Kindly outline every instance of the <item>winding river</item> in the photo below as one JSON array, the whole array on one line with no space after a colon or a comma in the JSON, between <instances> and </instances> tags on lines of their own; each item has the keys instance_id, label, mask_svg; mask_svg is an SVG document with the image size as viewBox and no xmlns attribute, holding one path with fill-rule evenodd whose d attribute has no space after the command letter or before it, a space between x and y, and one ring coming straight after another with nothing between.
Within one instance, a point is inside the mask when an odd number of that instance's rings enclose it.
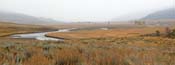
<instances>
[{"instance_id":1,"label":"winding river","mask_svg":"<svg viewBox=\"0 0 175 65\"><path fill-rule=\"evenodd\" d=\"M78 28L70 28L68 29L61 29L57 31L43 32L39 33L35 33L21 34L17 34L9 36L12 38L27 39L32 39L41 40L54 41L63 41L64 39L55 38L49 37L44 36L49 33L58 32L69 32L73 30L76 30ZM102 30L108 30L108 28L99 28Z\"/></svg>"},{"instance_id":2,"label":"winding river","mask_svg":"<svg viewBox=\"0 0 175 65\"><path fill-rule=\"evenodd\" d=\"M16 34L11 36L11 38L15 38L24 39L30 39L43 40L56 41L63 41L63 39L53 38L44 36L48 33L55 32L71 32L69 31L73 30L77 28L72 28L70 29L61 29L57 31L46 32L36 33L20 34Z\"/></svg>"}]
</instances>

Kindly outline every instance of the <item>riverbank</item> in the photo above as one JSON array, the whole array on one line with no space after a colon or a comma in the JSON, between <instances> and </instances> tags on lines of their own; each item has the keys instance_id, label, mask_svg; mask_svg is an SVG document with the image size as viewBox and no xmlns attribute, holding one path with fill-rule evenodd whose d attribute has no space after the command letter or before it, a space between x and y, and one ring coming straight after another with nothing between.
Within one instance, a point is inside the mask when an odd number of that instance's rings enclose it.
<instances>
[{"instance_id":1,"label":"riverbank","mask_svg":"<svg viewBox=\"0 0 175 65\"><path fill-rule=\"evenodd\" d=\"M65 32L63 33L59 32L55 32L46 34L46 36L57 38L72 39L77 39L92 38L96 38L111 37L122 37L137 36L146 34L155 33L156 30L164 31L164 28L156 27L148 27L146 28L135 28L129 29L131 28L125 29L112 29L106 30L105 28L105 30L100 28L97 30L83 30L71 32Z\"/></svg>"},{"instance_id":2,"label":"riverbank","mask_svg":"<svg viewBox=\"0 0 175 65\"><path fill-rule=\"evenodd\" d=\"M138 65L147 64L145 65L153 64L162 65L160 64L166 65L171 64L169 65L174 65L175 56L174 55L175 40L173 39L164 38L158 37L146 37L142 36L122 37L118 37L114 36L116 37L107 37L91 38L71 39L63 41L42 41L31 39L0 39L0 63L1 65L5 64L16 65L14 64L27 65L55 65L59 64L68 65L78 65L76 64L85 65L99 65L103 64L112 65ZM89 36L93 36L97 34L94 30L92 34L83 34ZM111 35L112 32L117 33L116 31L110 30L102 30L105 31L111 31L111 33L107 33ZM58 32L61 33L74 33L72 32ZM141 31L143 32L147 32L146 28L145 31ZM128 33L132 34L131 33L128 29ZM100 33L104 33L105 32L99 31ZM19 59L21 60L19 61L15 61ZM123 34L122 32L118 35ZM14 59L9 59L9 58L13 58ZM107 34L106 32L105 35Z\"/></svg>"},{"instance_id":3,"label":"riverbank","mask_svg":"<svg viewBox=\"0 0 175 65\"><path fill-rule=\"evenodd\" d=\"M26 25L22 24L24 25L20 24L10 23L0 22L0 29L1 27L0 32L0 37L7 37L14 34L19 34L28 33L39 32L43 32L52 30L56 30L56 28L46 27L48 26L34 25Z\"/></svg>"},{"instance_id":4,"label":"riverbank","mask_svg":"<svg viewBox=\"0 0 175 65\"><path fill-rule=\"evenodd\" d=\"M34 39L39 40L52 41L63 41L64 39L65 38L53 37L48 36L45 34L57 32L63 32L61 33L66 32L70 32L76 29L77 28L71 28L67 29L62 29L55 31L44 32L36 33L22 34L17 34L9 36L12 38L21 39Z\"/></svg>"}]
</instances>

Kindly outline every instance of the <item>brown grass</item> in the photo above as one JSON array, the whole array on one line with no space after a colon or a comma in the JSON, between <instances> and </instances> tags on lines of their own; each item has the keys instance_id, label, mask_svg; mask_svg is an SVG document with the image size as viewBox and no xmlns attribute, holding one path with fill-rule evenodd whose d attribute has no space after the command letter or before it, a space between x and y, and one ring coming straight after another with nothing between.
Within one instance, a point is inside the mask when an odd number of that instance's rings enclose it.
<instances>
[{"instance_id":1,"label":"brown grass","mask_svg":"<svg viewBox=\"0 0 175 65\"><path fill-rule=\"evenodd\" d=\"M159 28L155 27L149 27L145 28L138 28L128 29L130 28L126 29L119 29L105 30L94 30L88 31L90 30L72 32L60 33L61 32L51 33L47 34L47 36L51 37L55 37L69 39L73 39L80 38L78 39L85 38L94 38L109 37L122 37L135 36L147 34L154 33L156 29L157 30L160 30L161 32L164 31L164 28L158 27Z\"/></svg>"},{"instance_id":2,"label":"brown grass","mask_svg":"<svg viewBox=\"0 0 175 65\"><path fill-rule=\"evenodd\" d=\"M12 23L0 22L0 29L1 27L0 32L0 37L8 36L9 35L21 33L25 33L38 32L51 30L55 30L52 28L47 27L43 26L35 25L30 25L18 24Z\"/></svg>"},{"instance_id":3,"label":"brown grass","mask_svg":"<svg viewBox=\"0 0 175 65\"><path fill-rule=\"evenodd\" d=\"M2 55L0 57L2 57L0 63L2 64L6 63L13 64L13 65L17 63L19 64L28 65L161 65L159 64L168 65L174 65L175 56L174 52L175 50L174 45L175 47L175 40L166 38L152 37L126 37L122 38L114 37L111 37L107 38L97 38L85 39L67 40L64 42L53 42L45 41L27 40L5 39L1 39L0 44L0 50ZM22 59L24 60L20 62L15 62L15 58L14 57L10 55L15 53L17 53L18 57ZM8 51L6 47L8 47L10 51ZM31 53L31 56L27 55ZM25 53L28 52L28 54ZM47 48L49 49L44 49ZM12 58L14 59L9 59ZM7 61L9 62L4 62Z\"/></svg>"},{"instance_id":4,"label":"brown grass","mask_svg":"<svg viewBox=\"0 0 175 65\"><path fill-rule=\"evenodd\" d=\"M175 61L174 63L175 57L175 40L173 39L166 38L162 37L140 36L140 35L150 33L154 33L156 29L163 31L163 29L161 28L139 28L135 29L123 29L103 30L83 31L64 33L51 33L52 36L60 36L68 39L63 42L45 41L41 41L29 39L22 39L24 40L18 39L0 38L0 65L175 65Z\"/></svg>"}]
</instances>

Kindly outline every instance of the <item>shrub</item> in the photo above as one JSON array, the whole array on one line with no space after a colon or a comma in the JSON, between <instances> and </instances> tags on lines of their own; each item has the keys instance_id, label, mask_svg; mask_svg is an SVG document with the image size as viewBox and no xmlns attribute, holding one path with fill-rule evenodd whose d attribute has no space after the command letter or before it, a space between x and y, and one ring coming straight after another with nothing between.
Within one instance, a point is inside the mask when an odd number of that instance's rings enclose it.
<instances>
[{"instance_id":1,"label":"shrub","mask_svg":"<svg viewBox=\"0 0 175 65\"><path fill-rule=\"evenodd\" d=\"M73 57L69 57L62 59L56 61L55 65L81 65L81 59L80 61L79 57L75 57L77 56Z\"/></svg>"},{"instance_id":2,"label":"shrub","mask_svg":"<svg viewBox=\"0 0 175 65\"><path fill-rule=\"evenodd\" d=\"M171 29L168 27L166 27L165 30L166 36L169 37L171 36Z\"/></svg>"},{"instance_id":3,"label":"shrub","mask_svg":"<svg viewBox=\"0 0 175 65\"><path fill-rule=\"evenodd\" d=\"M156 36L160 36L160 31L158 29L156 32Z\"/></svg>"},{"instance_id":4,"label":"shrub","mask_svg":"<svg viewBox=\"0 0 175 65\"><path fill-rule=\"evenodd\" d=\"M175 38L175 30L174 28L170 34L170 37L173 38Z\"/></svg>"},{"instance_id":5,"label":"shrub","mask_svg":"<svg viewBox=\"0 0 175 65\"><path fill-rule=\"evenodd\" d=\"M175 29L172 30L167 27L166 30L166 37L171 38L175 38Z\"/></svg>"}]
</instances>

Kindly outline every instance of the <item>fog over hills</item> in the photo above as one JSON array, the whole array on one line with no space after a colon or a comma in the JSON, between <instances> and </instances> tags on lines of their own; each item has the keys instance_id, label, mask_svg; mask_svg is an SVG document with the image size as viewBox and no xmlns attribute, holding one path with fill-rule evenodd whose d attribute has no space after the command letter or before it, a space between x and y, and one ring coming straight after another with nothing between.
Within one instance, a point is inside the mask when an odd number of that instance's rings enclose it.
<instances>
[{"instance_id":1,"label":"fog over hills","mask_svg":"<svg viewBox=\"0 0 175 65\"><path fill-rule=\"evenodd\" d=\"M168 8L174 6L174 0L0 0L0 10L16 12L34 16L39 17L52 18L56 20L63 21L73 22L77 22L81 21L82 22L91 21L95 22L102 21L111 21L111 19L114 19L114 21L127 20L136 19L140 18L139 16L145 17L143 16L141 15L146 15L153 12L161 9ZM133 15L133 16L130 15L134 14ZM140 12L142 13L139 13Z\"/></svg>"},{"instance_id":2,"label":"fog over hills","mask_svg":"<svg viewBox=\"0 0 175 65\"><path fill-rule=\"evenodd\" d=\"M11 12L4 11L0 11L0 21L6 21L14 23L27 24L56 24L63 23L62 21L58 21L53 19L40 17L37 17L24 14ZM149 14L147 15L145 15L145 13L146 12L137 13L133 13L121 16L122 17L112 19L112 21L123 21L140 20L138 19L145 20L152 20L167 19L175 19L175 8L167 8L169 9L160 10L162 11L157 11L152 13L148 13L148 11L146 14Z\"/></svg>"},{"instance_id":3,"label":"fog over hills","mask_svg":"<svg viewBox=\"0 0 175 65\"><path fill-rule=\"evenodd\" d=\"M175 19L175 8L170 8L168 9L167 9L160 11L155 12L150 14L143 18L144 20L147 19L154 19L152 20L159 19Z\"/></svg>"},{"instance_id":4,"label":"fog over hills","mask_svg":"<svg viewBox=\"0 0 175 65\"><path fill-rule=\"evenodd\" d=\"M24 14L11 12L0 11L0 21L6 21L15 23L24 24L49 24L60 23L57 21L52 19L46 18L36 17Z\"/></svg>"}]
</instances>

